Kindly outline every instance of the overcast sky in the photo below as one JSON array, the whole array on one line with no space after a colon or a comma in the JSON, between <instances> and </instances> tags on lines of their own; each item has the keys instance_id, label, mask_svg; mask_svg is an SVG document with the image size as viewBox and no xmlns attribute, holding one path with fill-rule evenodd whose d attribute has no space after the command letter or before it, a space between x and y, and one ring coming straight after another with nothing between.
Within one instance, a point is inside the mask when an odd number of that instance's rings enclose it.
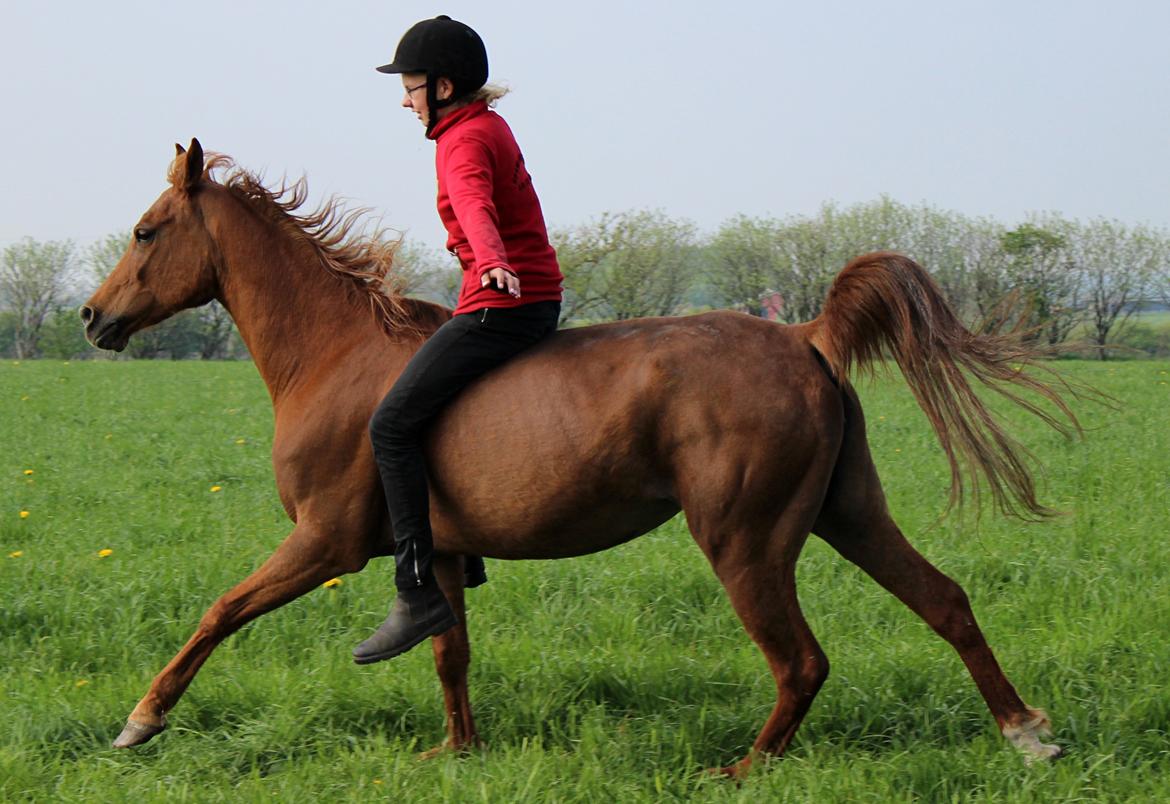
<instances>
[{"instance_id":1,"label":"overcast sky","mask_svg":"<svg viewBox=\"0 0 1170 804\"><path fill-rule=\"evenodd\" d=\"M825 200L847 204L887 195L1011 222L1040 209L1170 227L1170 2L1018 0L863 2L445 2L196 2L6 3L0 40L0 246L26 236L87 242L130 227L161 191L174 142L192 138L272 177L307 175L314 198L333 192L378 210L386 223L433 247L444 238L434 207L433 147L412 114L400 108L401 83L372 69L390 59L401 32L418 20L444 12L477 28L488 46L492 79L514 90L498 107L519 139L550 225L572 225L606 211L653 207L711 229L735 213L778 216L813 212Z\"/></svg>"}]
</instances>

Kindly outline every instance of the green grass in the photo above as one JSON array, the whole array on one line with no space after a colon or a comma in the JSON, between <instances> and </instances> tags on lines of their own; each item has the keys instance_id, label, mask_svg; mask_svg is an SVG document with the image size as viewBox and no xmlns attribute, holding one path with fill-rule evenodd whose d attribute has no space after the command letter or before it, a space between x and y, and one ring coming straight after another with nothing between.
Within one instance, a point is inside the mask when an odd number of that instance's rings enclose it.
<instances>
[{"instance_id":1,"label":"green grass","mask_svg":"<svg viewBox=\"0 0 1170 804\"><path fill-rule=\"evenodd\" d=\"M900 379L862 386L872 444L896 520L926 555L965 586L991 644L1027 702L1047 708L1068 756L1053 765L1027 767L1003 741L958 658L916 618L816 539L810 540L798 570L802 604L834 668L785 759L766 763L740 786L705 778L702 767L732 762L745 752L774 705L775 685L680 519L609 553L562 562L488 562L491 583L468 594L473 645L472 699L487 751L423 762L414 755L443 739L441 695L429 651L422 648L381 666L355 667L348 652L380 619L392 593L391 568L384 560L265 617L221 645L171 715L171 729L134 752L108 748L126 716L216 597L258 565L289 530L271 480L269 399L250 364L112 362L0 364L0 800L145 801L367 800L418 801L1161 801L1170 789L1170 696L1164 682L1170 662L1170 505L1170 364L1059 363L1058 368L1119 398L1120 411L1082 404L1087 437L1071 443L1018 415L1012 421L1043 467L1044 499L1070 512L1055 522L1033 526L986 515L977 531L955 518L939 521L947 477L938 447Z\"/></svg>"}]
</instances>

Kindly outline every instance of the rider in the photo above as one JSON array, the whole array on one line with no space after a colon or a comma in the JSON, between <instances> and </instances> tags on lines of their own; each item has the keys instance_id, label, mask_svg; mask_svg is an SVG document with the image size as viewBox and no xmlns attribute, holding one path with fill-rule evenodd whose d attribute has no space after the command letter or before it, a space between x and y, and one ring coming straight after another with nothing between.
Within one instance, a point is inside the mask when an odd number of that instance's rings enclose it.
<instances>
[{"instance_id":1,"label":"rider","mask_svg":"<svg viewBox=\"0 0 1170 804\"><path fill-rule=\"evenodd\" d=\"M432 542L423 438L429 424L464 386L556 330L560 310L562 278L533 185L509 126L489 106L502 91L486 85L488 70L486 50L479 36L469 26L443 15L416 23L401 38L392 63L376 68L379 72L401 74L405 94L401 106L413 110L436 145L439 215L448 233L447 248L458 258L464 273L454 316L436 331L414 355L374 413L368 429L392 522L395 548L397 596L389 614L377 631L352 651L360 665L390 658L455 625L458 621L432 574Z\"/></svg>"}]
</instances>

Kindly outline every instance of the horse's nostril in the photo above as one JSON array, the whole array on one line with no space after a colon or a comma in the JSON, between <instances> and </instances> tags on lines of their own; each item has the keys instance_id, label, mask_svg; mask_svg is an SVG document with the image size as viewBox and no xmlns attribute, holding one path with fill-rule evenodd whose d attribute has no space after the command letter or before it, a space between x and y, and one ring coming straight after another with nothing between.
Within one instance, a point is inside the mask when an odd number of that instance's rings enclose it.
<instances>
[{"instance_id":1,"label":"horse's nostril","mask_svg":"<svg viewBox=\"0 0 1170 804\"><path fill-rule=\"evenodd\" d=\"M82 306L79 310L79 314L84 324L88 324L93 320L94 312L89 306Z\"/></svg>"}]
</instances>

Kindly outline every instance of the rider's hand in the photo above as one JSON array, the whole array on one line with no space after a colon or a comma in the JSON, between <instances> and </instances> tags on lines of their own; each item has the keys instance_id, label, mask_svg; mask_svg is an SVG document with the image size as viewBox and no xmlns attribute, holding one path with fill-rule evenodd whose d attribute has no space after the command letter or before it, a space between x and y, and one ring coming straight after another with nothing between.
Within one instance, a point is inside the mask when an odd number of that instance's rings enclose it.
<instances>
[{"instance_id":1,"label":"rider's hand","mask_svg":"<svg viewBox=\"0 0 1170 804\"><path fill-rule=\"evenodd\" d=\"M498 267L486 272L481 276L481 286L486 287L490 286L498 290L506 292L514 298L520 298L520 280L514 273L503 268Z\"/></svg>"}]
</instances>

